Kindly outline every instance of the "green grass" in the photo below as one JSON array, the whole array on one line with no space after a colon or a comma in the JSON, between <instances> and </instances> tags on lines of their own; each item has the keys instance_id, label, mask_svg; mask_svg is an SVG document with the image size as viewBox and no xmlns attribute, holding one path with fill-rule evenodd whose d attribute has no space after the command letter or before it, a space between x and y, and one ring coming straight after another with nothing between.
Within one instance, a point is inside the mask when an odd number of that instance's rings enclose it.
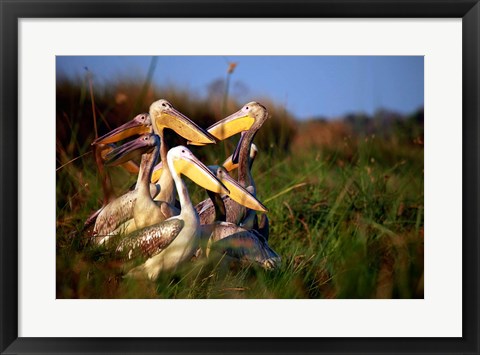
<instances>
[{"instance_id":1,"label":"green grass","mask_svg":"<svg viewBox=\"0 0 480 355\"><path fill-rule=\"evenodd\" d=\"M366 139L358 137L347 139L336 147L318 147L297 149L293 152L276 155L266 149L260 151L253 169L259 197L269 209L270 229L270 245L282 258L282 266L277 270L269 272L256 267L226 267L223 260L190 262L173 274L162 275L155 281L123 279L122 263L106 249L88 244L79 232L86 217L100 206L102 194L92 156L88 154L57 171L57 298L414 298L423 297L423 147L380 138ZM123 193L136 178L118 168L111 168L117 193ZM215 147L215 154L204 147L205 164L223 160L223 147ZM189 187L194 203L206 198L207 194L189 182ZM58 154L61 163L68 161L68 154ZM87 148L72 139L71 145L79 145L84 153Z\"/></svg>"}]
</instances>

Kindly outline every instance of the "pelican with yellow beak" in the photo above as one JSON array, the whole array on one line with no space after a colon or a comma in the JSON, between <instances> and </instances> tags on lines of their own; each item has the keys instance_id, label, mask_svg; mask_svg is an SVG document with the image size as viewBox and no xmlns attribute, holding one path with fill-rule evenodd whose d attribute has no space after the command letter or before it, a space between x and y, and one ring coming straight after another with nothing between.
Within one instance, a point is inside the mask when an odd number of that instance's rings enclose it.
<instances>
[{"instance_id":1,"label":"pelican with yellow beak","mask_svg":"<svg viewBox=\"0 0 480 355\"><path fill-rule=\"evenodd\" d=\"M278 268L281 263L281 258L268 244L268 219L266 219L266 214L262 214L260 226L257 224L252 228L243 227L226 221L226 213L225 202L230 200L208 190L208 194L214 206L214 222L201 225L201 241L200 248L196 253L197 257L203 254L207 257L215 255L223 255L224 259L223 261L229 263L245 263L256 264L268 270ZM227 173L223 167L217 167L217 177L221 176ZM244 194L253 197L245 188L237 187L243 190ZM234 183L238 183L230 177ZM259 206L263 206L258 200ZM226 181L219 178L222 182Z\"/></svg>"},{"instance_id":2,"label":"pelican with yellow beak","mask_svg":"<svg viewBox=\"0 0 480 355\"><path fill-rule=\"evenodd\" d=\"M256 187L250 171L251 164L250 161L250 151L253 139L260 128L268 117L268 111L264 106L256 102L250 102L243 106L240 110L210 126L207 130L212 135L218 140L224 140L236 134L241 133L240 139L233 154L231 162L238 165L238 182L256 197ZM231 207L227 207L227 221L236 224L241 224L250 228L254 227L256 214L252 211L238 204L232 204ZM198 145L195 141L188 144Z\"/></svg>"},{"instance_id":3,"label":"pelican with yellow beak","mask_svg":"<svg viewBox=\"0 0 480 355\"><path fill-rule=\"evenodd\" d=\"M267 211L266 207L229 175L224 167L217 167L216 175L231 191L229 195L222 195L208 191L210 205L206 206L210 220L206 223L202 223L202 216L200 216L201 242L200 248L196 253L197 258L203 254L207 256L212 248L221 254L225 253L229 259L239 260L257 263L267 269L275 268L279 265L280 259L278 255L268 246L266 238L263 237L259 231L255 230L250 231L233 223L226 222L226 216L228 212L225 202L235 203L239 203L253 210L258 210L263 212ZM242 194L243 198L237 198L232 193L232 189L236 189L238 195ZM245 204L247 198L256 202L253 204ZM198 204L196 207L198 213ZM209 213L213 210L213 214ZM227 240L219 242L224 239Z\"/></svg>"},{"instance_id":4,"label":"pelican with yellow beak","mask_svg":"<svg viewBox=\"0 0 480 355\"><path fill-rule=\"evenodd\" d=\"M165 201L154 201L150 193L150 181L154 165L159 156L160 144L160 139L157 135L148 133L143 135L136 139L120 146L113 150L106 156L108 165L115 165L122 164L131 159L131 154L141 154L141 167L135 189L137 192L133 208L134 229L140 229L150 225L158 223L178 213L178 211L172 211L172 209Z\"/></svg>"},{"instance_id":5,"label":"pelican with yellow beak","mask_svg":"<svg viewBox=\"0 0 480 355\"><path fill-rule=\"evenodd\" d=\"M191 259L200 244L200 224L198 216L192 204L185 184L180 175L184 175L195 181L202 181L202 186L207 186L207 189L216 193L229 193L227 189L206 166L202 163L184 146L178 146L169 150L167 154L167 163L178 193L181 209L180 214L157 224L147 227L128 236L119 243L116 251L125 256L126 260L131 260L137 256L142 256L147 261L129 271L128 276L139 277L146 276L151 279L155 279L160 273L176 269L180 264Z\"/></svg>"}]
</instances>

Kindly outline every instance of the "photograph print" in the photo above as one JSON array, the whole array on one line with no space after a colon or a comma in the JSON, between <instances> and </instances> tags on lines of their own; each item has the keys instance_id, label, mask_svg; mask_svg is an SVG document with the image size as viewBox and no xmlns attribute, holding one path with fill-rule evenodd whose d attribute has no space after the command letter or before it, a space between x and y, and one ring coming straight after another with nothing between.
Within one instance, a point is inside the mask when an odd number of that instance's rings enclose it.
<instances>
[{"instance_id":1,"label":"photograph print","mask_svg":"<svg viewBox=\"0 0 480 355\"><path fill-rule=\"evenodd\" d=\"M371 299L424 298L424 56L56 56L56 299Z\"/></svg>"}]
</instances>

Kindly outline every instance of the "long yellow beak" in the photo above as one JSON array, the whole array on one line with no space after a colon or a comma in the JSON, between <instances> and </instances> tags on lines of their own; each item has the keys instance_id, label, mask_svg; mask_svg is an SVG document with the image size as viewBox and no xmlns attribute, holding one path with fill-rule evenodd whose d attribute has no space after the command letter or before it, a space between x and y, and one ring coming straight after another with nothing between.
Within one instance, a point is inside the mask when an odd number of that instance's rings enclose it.
<instances>
[{"instance_id":1,"label":"long yellow beak","mask_svg":"<svg viewBox=\"0 0 480 355\"><path fill-rule=\"evenodd\" d=\"M232 154L224 161L222 165L227 171L228 172L232 171L238 168L238 161L234 164L233 158L233 154ZM252 142L250 149L250 158L252 163L255 158L256 158L258 151L258 150L257 146L253 143Z\"/></svg>"},{"instance_id":2,"label":"long yellow beak","mask_svg":"<svg viewBox=\"0 0 480 355\"><path fill-rule=\"evenodd\" d=\"M242 205L250 209L259 211L264 212L268 212L268 209L254 196L244 188L235 180L230 176L229 176L227 172L220 167L217 171L217 176L222 182L230 191L229 195L233 200Z\"/></svg>"},{"instance_id":3,"label":"long yellow beak","mask_svg":"<svg viewBox=\"0 0 480 355\"><path fill-rule=\"evenodd\" d=\"M230 155L223 163L222 165L224 169L228 172L232 171L238 168L238 163L233 163L232 157L234 156L232 155Z\"/></svg>"},{"instance_id":4,"label":"long yellow beak","mask_svg":"<svg viewBox=\"0 0 480 355\"><path fill-rule=\"evenodd\" d=\"M219 121L213 125L206 130L219 141L224 140L234 135L243 131L249 130L255 121L255 119L247 114L240 110L233 114ZM196 145L200 145L193 141L190 141L189 144Z\"/></svg>"},{"instance_id":5,"label":"long yellow beak","mask_svg":"<svg viewBox=\"0 0 480 355\"><path fill-rule=\"evenodd\" d=\"M190 119L172 107L169 107L158 113L154 116L152 115L154 127L156 127L156 131L165 128L169 128L173 130L178 134L188 140L199 144L200 145L215 143L217 142L214 137Z\"/></svg>"},{"instance_id":6,"label":"long yellow beak","mask_svg":"<svg viewBox=\"0 0 480 355\"><path fill-rule=\"evenodd\" d=\"M204 164L199 161L196 157L193 156L189 158L180 158L174 161L174 167L178 174L182 174L186 176L194 182L200 186L215 193L226 194L230 192L225 186Z\"/></svg>"},{"instance_id":7,"label":"long yellow beak","mask_svg":"<svg viewBox=\"0 0 480 355\"><path fill-rule=\"evenodd\" d=\"M164 163L160 162L154 167L151 178L151 183L155 183L154 184L158 182L162 174L163 170L163 164Z\"/></svg>"},{"instance_id":8,"label":"long yellow beak","mask_svg":"<svg viewBox=\"0 0 480 355\"><path fill-rule=\"evenodd\" d=\"M105 144L114 143L125 139L130 137L134 135L140 135L145 134L151 132L151 125L148 125L140 123L135 120L132 120L115 129L101 137L97 138L92 144Z\"/></svg>"}]
</instances>

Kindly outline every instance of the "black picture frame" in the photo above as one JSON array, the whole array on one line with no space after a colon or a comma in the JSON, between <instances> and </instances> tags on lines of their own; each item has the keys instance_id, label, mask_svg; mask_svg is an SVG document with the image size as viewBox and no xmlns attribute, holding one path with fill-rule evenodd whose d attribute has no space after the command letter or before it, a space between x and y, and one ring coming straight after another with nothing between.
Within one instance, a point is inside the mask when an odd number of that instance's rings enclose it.
<instances>
[{"instance_id":1,"label":"black picture frame","mask_svg":"<svg viewBox=\"0 0 480 355\"><path fill-rule=\"evenodd\" d=\"M478 194L480 93L479 66L480 5L477 0L329 0L297 1L237 0L229 1L207 0L172 0L74 1L18 1L1 0L1 90L0 105L1 109L0 130L1 137L0 204L1 211L0 266L0 350L2 354L47 353L224 353L249 354L282 353L294 354L307 353L390 353L479 354L479 242ZM18 338L18 182L18 153L17 149L18 129L18 18L68 18L153 17L283 17L287 18L300 17L421 17L462 18L463 76L463 232L463 337L459 338L200 338Z\"/></svg>"}]
</instances>

